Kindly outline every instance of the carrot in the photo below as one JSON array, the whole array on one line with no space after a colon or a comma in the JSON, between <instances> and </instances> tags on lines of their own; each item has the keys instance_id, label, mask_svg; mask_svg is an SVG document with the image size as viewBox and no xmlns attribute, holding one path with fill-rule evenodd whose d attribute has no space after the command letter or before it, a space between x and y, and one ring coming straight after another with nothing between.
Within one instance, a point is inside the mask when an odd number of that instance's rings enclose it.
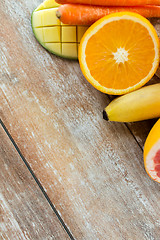
<instances>
[{"instance_id":1,"label":"carrot","mask_svg":"<svg viewBox=\"0 0 160 240\"><path fill-rule=\"evenodd\" d=\"M85 5L69 4L64 4L59 7L56 14L59 19L65 24L78 25L90 25L102 17L103 17L111 13L125 11L135 12L147 18L154 17L160 17L160 7L158 6L150 6L124 7L102 7Z\"/></svg>"},{"instance_id":2,"label":"carrot","mask_svg":"<svg viewBox=\"0 0 160 240\"><path fill-rule=\"evenodd\" d=\"M134 6L151 5L155 5L159 6L160 4L160 0L56 0L57 3L64 4L70 3L75 4L84 4L93 5L110 6Z\"/></svg>"}]
</instances>

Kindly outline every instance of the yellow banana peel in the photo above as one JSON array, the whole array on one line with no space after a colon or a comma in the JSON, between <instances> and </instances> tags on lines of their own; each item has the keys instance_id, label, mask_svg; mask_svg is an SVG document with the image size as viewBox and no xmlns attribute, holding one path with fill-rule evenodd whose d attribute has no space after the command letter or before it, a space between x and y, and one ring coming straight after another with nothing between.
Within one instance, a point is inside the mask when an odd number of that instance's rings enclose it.
<instances>
[{"instance_id":1,"label":"yellow banana peel","mask_svg":"<svg viewBox=\"0 0 160 240\"><path fill-rule=\"evenodd\" d=\"M138 121L155 118L160 117L160 83L156 84L150 85L122 96L115 99L104 109L103 114L103 118L106 120L120 122L133 122Z\"/></svg>"}]
</instances>

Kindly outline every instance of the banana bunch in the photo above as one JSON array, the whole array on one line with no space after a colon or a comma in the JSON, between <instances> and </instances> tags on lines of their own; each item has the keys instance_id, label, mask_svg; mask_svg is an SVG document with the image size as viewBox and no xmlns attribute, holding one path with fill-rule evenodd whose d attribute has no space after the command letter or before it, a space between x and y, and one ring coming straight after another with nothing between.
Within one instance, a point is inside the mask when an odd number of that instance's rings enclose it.
<instances>
[{"instance_id":1,"label":"banana bunch","mask_svg":"<svg viewBox=\"0 0 160 240\"><path fill-rule=\"evenodd\" d=\"M120 122L133 122L138 121L155 118L160 117L160 83L152 85L146 86L138 90L132 92L128 94L122 96L115 99L104 109L103 114L103 118L106 120Z\"/></svg>"}]
</instances>

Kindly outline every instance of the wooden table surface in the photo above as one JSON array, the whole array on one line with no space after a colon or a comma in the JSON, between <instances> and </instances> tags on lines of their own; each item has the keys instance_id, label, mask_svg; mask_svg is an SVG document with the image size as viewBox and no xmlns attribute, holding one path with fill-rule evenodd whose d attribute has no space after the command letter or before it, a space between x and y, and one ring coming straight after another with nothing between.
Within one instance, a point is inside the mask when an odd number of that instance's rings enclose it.
<instances>
[{"instance_id":1,"label":"wooden table surface","mask_svg":"<svg viewBox=\"0 0 160 240\"><path fill-rule=\"evenodd\" d=\"M94 89L85 79L80 70L78 62L65 60L55 56L49 53L39 45L33 35L30 24L31 12L40 4L42 0L1 0L0 9L0 47L1 51L0 70L0 100L1 106L0 115L1 119L0 136L0 227L1 239L9 240L26 239L36 240L41 239L47 240L51 239L104 240L160 240L160 185L149 178L144 169L143 160L143 148L145 140L156 119L129 124L108 122L102 119L103 108L109 103L110 97ZM152 19L159 33L159 20ZM159 78L154 76L150 83L159 82Z\"/></svg>"}]
</instances>

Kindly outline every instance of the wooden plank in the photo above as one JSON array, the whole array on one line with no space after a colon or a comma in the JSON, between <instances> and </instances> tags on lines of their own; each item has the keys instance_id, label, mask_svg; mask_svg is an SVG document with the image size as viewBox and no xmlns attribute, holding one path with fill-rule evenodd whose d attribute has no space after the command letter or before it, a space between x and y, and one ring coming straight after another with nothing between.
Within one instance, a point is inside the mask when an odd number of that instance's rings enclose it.
<instances>
[{"instance_id":1,"label":"wooden plank","mask_svg":"<svg viewBox=\"0 0 160 240\"><path fill-rule=\"evenodd\" d=\"M27 168L12 144L7 135L1 125L0 127L0 180L1 178L0 185L0 238L5 240L12 239L16 240L20 239L70 239L48 202L44 196Z\"/></svg>"},{"instance_id":2,"label":"wooden plank","mask_svg":"<svg viewBox=\"0 0 160 240\"><path fill-rule=\"evenodd\" d=\"M6 28L1 28L2 35L2 66L1 101L3 108L1 116L3 121L47 193L52 202L75 238L80 239L158 239L160 223L159 218L159 205L160 193L158 184L149 179L144 169L142 151L126 126L120 123L109 123L102 120L102 111L109 101L107 96L94 89L83 77L77 62L63 60L48 53L35 40L29 26L30 22L30 15L33 8L33 1L28 0L26 5L23 1L15 2L4 0L1 17ZM139 134L142 139L141 130L139 128ZM40 2L34 1L35 6Z\"/></svg>"}]
</instances>

